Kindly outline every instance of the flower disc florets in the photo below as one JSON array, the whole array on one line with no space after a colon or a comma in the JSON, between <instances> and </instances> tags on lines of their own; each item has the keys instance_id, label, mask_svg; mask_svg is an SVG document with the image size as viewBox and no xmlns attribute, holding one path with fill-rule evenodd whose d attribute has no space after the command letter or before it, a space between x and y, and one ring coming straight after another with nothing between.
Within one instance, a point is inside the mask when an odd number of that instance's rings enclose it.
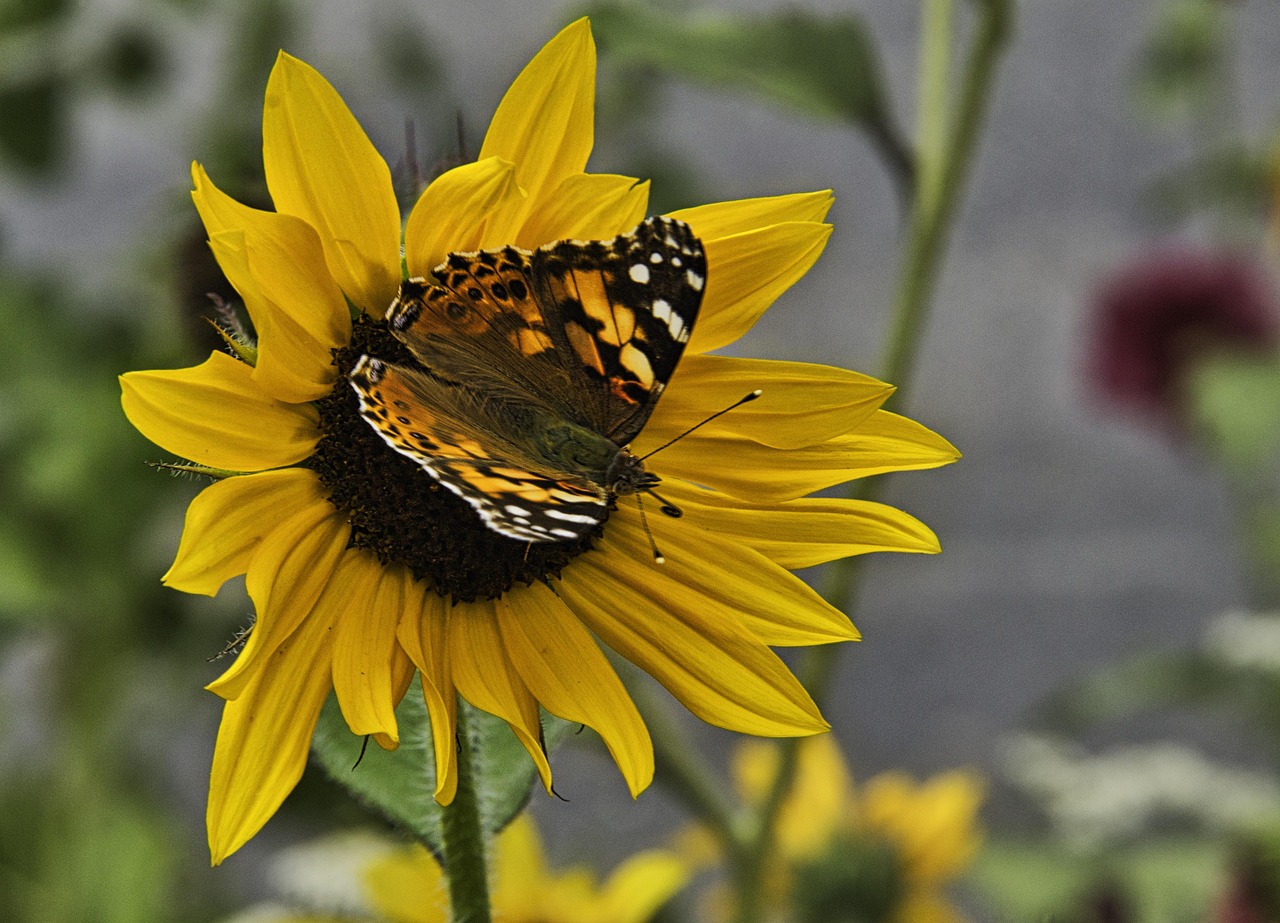
<instances>
[{"instance_id":1,"label":"flower disc florets","mask_svg":"<svg viewBox=\"0 0 1280 923\"><path fill-rule=\"evenodd\" d=\"M517 584L527 585L557 575L574 557L592 547L593 535L575 541L532 543L519 542L489 529L466 502L443 487L420 465L390 448L359 414L358 400L346 377L361 355L375 355L395 364L414 365L412 354L392 336L384 322L363 318L354 324L350 344L333 352L339 379L331 392L317 402L323 436L307 465L318 474L334 506L347 513L351 528L350 546L372 550L384 563L402 563L440 594L461 601L498 597Z\"/></svg>"}]
</instances>

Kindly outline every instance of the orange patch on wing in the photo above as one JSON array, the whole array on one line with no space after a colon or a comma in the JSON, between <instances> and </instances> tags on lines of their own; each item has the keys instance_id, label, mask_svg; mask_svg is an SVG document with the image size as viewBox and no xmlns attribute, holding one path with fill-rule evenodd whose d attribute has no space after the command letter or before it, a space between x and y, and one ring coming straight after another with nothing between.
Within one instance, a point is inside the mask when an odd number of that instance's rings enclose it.
<instances>
[{"instance_id":1,"label":"orange patch on wing","mask_svg":"<svg viewBox=\"0 0 1280 923\"><path fill-rule=\"evenodd\" d=\"M604 375L604 365L594 338L579 324L575 322L567 322L564 327L565 333L575 353L584 364L593 369L600 375Z\"/></svg>"},{"instance_id":2,"label":"orange patch on wing","mask_svg":"<svg viewBox=\"0 0 1280 923\"><path fill-rule=\"evenodd\" d=\"M554 345L550 338L543 331L538 329L523 328L515 333L513 346L521 355L532 356L542 352L554 349Z\"/></svg>"},{"instance_id":3,"label":"orange patch on wing","mask_svg":"<svg viewBox=\"0 0 1280 923\"><path fill-rule=\"evenodd\" d=\"M619 356L621 364L629 371L633 373L639 381L646 388L651 388L654 383L654 374L652 366L646 354L631 343L627 343L621 350Z\"/></svg>"},{"instance_id":4,"label":"orange patch on wing","mask_svg":"<svg viewBox=\"0 0 1280 923\"><path fill-rule=\"evenodd\" d=\"M572 274L575 288L584 313L601 324L602 328L597 335L602 341L618 346L630 340L636 327L634 312L623 306L614 304L608 297L603 274L599 272L574 270Z\"/></svg>"}]
</instances>

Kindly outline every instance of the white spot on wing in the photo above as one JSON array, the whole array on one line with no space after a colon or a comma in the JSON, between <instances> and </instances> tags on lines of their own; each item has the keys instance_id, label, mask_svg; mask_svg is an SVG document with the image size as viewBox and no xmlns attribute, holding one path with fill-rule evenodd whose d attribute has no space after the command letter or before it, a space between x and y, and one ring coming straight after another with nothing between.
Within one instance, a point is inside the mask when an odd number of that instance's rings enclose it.
<instances>
[{"instance_id":1,"label":"white spot on wing","mask_svg":"<svg viewBox=\"0 0 1280 923\"><path fill-rule=\"evenodd\" d=\"M686 277L689 285L696 291L701 292L704 284L704 278L691 270L687 270Z\"/></svg>"},{"instance_id":2,"label":"white spot on wing","mask_svg":"<svg viewBox=\"0 0 1280 923\"><path fill-rule=\"evenodd\" d=\"M649 283L650 275L648 267L641 263L636 263L630 267L629 274L630 278L635 282L641 284Z\"/></svg>"},{"instance_id":3,"label":"white spot on wing","mask_svg":"<svg viewBox=\"0 0 1280 923\"><path fill-rule=\"evenodd\" d=\"M669 303L664 299L658 299L653 302L652 313L654 317L666 323L673 339L682 343L687 337L683 320L680 316L673 311Z\"/></svg>"},{"instance_id":4,"label":"white spot on wing","mask_svg":"<svg viewBox=\"0 0 1280 923\"><path fill-rule=\"evenodd\" d=\"M650 257L650 262L654 264L661 264L664 260L663 254L659 252L654 252Z\"/></svg>"},{"instance_id":5,"label":"white spot on wing","mask_svg":"<svg viewBox=\"0 0 1280 923\"><path fill-rule=\"evenodd\" d=\"M550 518L567 522L588 523L595 523L599 521L597 517L585 515L568 513L553 509L544 510L544 515Z\"/></svg>"}]
</instances>

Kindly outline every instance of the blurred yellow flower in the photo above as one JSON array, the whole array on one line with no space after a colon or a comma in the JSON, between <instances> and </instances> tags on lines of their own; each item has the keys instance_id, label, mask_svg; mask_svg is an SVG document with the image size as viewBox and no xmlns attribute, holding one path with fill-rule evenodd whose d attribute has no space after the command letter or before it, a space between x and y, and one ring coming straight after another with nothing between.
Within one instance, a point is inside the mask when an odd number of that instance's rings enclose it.
<instances>
[{"instance_id":1,"label":"blurred yellow flower","mask_svg":"<svg viewBox=\"0 0 1280 923\"><path fill-rule=\"evenodd\" d=\"M977 819L983 791L982 781L970 772L950 771L918 784L902 773L883 773L856 787L832 736L810 737L801 744L794 787L777 816L775 863L766 870L766 900L778 919L829 920L829 908L842 908L850 920L881 920L887 923L958 923L962 918L946 899L943 887L963 870L981 845ZM737 786L747 804L759 805L776 777L779 755L777 748L759 741L746 741L736 750L733 768ZM707 856L708 834L698 830L685 844ZM722 911L730 905L725 894L713 898Z\"/></svg>"},{"instance_id":2,"label":"blurred yellow flower","mask_svg":"<svg viewBox=\"0 0 1280 923\"><path fill-rule=\"evenodd\" d=\"M667 851L651 850L632 855L601 884L592 871L583 867L556 873L547 867L544 849L534 824L527 814L519 817L498 836L494 844L492 905L494 918L509 923L645 923L684 886L691 874L687 863ZM424 848L412 847L379 860L366 872L368 897L379 914L392 923L449 923L447 888L441 868ZM439 895L433 904L429 895Z\"/></svg>"},{"instance_id":3,"label":"blurred yellow flower","mask_svg":"<svg viewBox=\"0 0 1280 923\"><path fill-rule=\"evenodd\" d=\"M425 847L393 845L381 837L353 831L294 847L277 858L273 872L280 895L278 902L250 907L225 923L451 923L447 878ZM523 813L492 840L490 866L492 915L500 923L645 923L683 888L691 875L690 864L670 851L646 850L629 857L602 882L591 868L579 867L558 871L550 869L537 828L530 816Z\"/></svg>"},{"instance_id":4,"label":"blurred yellow flower","mask_svg":"<svg viewBox=\"0 0 1280 923\"><path fill-rule=\"evenodd\" d=\"M233 853L268 820L301 777L321 705L333 689L350 730L391 750L400 740L394 710L417 670L430 716L439 803L452 801L458 780L454 744L458 696L510 723L550 791L551 771L542 743L539 708L599 732L634 796L653 779L653 752L647 729L596 639L653 675L699 718L731 730L763 736L811 735L828 728L814 703L772 648L857 639L853 624L789 571L850 555L883 550L936 553L936 537L912 516L880 504L805 495L860 476L947 464L959 455L946 441L917 423L880 409L892 388L866 376L825 366L706 355L742 336L817 259L828 238L829 191L715 204L673 212L702 243L708 269L698 320L669 386L633 445L640 456L757 388L764 396L665 449L651 465L684 518L652 523L668 563L657 567L636 503L620 503L597 533L572 541L521 542L499 534L364 421L348 376L365 354L413 362L383 319L401 284L402 259L409 276L428 276L449 253L507 246L532 248L564 238L601 239L632 230L646 214L648 183L584 170L593 144L595 49L586 19L554 37L520 74L497 109L476 162L452 169L431 181L402 225L389 169L332 86L305 63L282 53L268 81L263 126L266 182L277 211L258 211L229 198L195 165L193 197L221 267L244 300L258 338L193 368L123 375L124 412L146 437L218 478L192 501L167 586L212 596L229 579L244 573L257 621L235 663L207 688L227 700L212 765L207 824L214 863Z\"/></svg>"}]
</instances>

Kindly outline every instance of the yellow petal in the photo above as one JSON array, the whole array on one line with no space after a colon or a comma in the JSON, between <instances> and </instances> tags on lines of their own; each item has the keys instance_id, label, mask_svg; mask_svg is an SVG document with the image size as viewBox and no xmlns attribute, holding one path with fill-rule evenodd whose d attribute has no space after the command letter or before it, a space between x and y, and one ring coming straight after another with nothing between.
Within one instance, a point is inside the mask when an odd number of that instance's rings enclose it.
<instances>
[{"instance_id":1,"label":"yellow petal","mask_svg":"<svg viewBox=\"0 0 1280 923\"><path fill-rule=\"evenodd\" d=\"M670 212L668 216L688 223L696 236L706 242L785 222L823 222L834 201L831 190L818 191L707 204Z\"/></svg>"},{"instance_id":2,"label":"yellow petal","mask_svg":"<svg viewBox=\"0 0 1280 923\"><path fill-rule=\"evenodd\" d=\"M662 566L654 562L648 538L636 507L627 503L611 516L602 548L614 553L613 559L619 578L640 589L650 579L652 603L679 611L696 608L703 616L741 623L768 646L800 646L860 639L859 633L844 614L827 603L803 581L750 548L680 521L654 521L651 526L653 538L666 561ZM665 579L653 578L656 571Z\"/></svg>"},{"instance_id":3,"label":"yellow petal","mask_svg":"<svg viewBox=\"0 0 1280 923\"><path fill-rule=\"evenodd\" d=\"M595 240L611 238L631 230L644 219L648 200L649 184L630 177L608 174L575 173L566 177L543 205L531 214L515 241L520 246L532 249L552 241L563 239Z\"/></svg>"},{"instance_id":4,"label":"yellow petal","mask_svg":"<svg viewBox=\"0 0 1280 923\"><path fill-rule=\"evenodd\" d=\"M449 923L447 882L441 869L429 852L421 846L415 845L389 853L371 864L365 873L366 889L370 900L380 917L395 923Z\"/></svg>"},{"instance_id":5,"label":"yellow petal","mask_svg":"<svg viewBox=\"0 0 1280 923\"><path fill-rule=\"evenodd\" d=\"M548 587L535 584L497 601L498 626L511 659L531 693L550 712L571 722L583 724L598 732L623 775L634 798L652 781L654 762L652 743L643 721L623 685L589 633Z\"/></svg>"},{"instance_id":6,"label":"yellow petal","mask_svg":"<svg viewBox=\"0 0 1280 923\"><path fill-rule=\"evenodd\" d=\"M193 165L193 199L204 221L214 253L227 277L243 298L257 333L259 354L252 378L269 393L285 402L298 403L317 399L330 391L336 375L330 350L345 344L350 338L350 313L341 292L328 273L321 244L314 230L299 218L245 207L216 188L199 165Z\"/></svg>"},{"instance_id":7,"label":"yellow petal","mask_svg":"<svg viewBox=\"0 0 1280 923\"><path fill-rule=\"evenodd\" d=\"M762 736L804 736L828 729L811 698L780 659L735 619L700 609L697 595L682 593L657 564L643 575L612 548L602 555L585 555L575 560L554 586L560 596L602 641L658 680L697 717L709 723L735 731Z\"/></svg>"},{"instance_id":8,"label":"yellow petal","mask_svg":"<svg viewBox=\"0 0 1280 923\"><path fill-rule=\"evenodd\" d=\"M650 466L664 477L676 477L719 489L734 496L756 501L771 502L790 500L842 482L886 472L935 468L955 461L961 454L947 441L915 421L878 409L853 432L814 446L797 449L776 449L733 434L714 432L705 436L701 430L663 450ZM647 432L635 442L638 454L654 447Z\"/></svg>"},{"instance_id":9,"label":"yellow petal","mask_svg":"<svg viewBox=\"0 0 1280 923\"><path fill-rule=\"evenodd\" d=\"M264 165L268 188L278 212L299 216L318 232L332 277L353 303L375 316L381 316L395 296L400 279L400 215L388 167L332 86L314 68L281 52L268 82L263 119Z\"/></svg>"},{"instance_id":10,"label":"yellow petal","mask_svg":"<svg viewBox=\"0 0 1280 923\"><path fill-rule=\"evenodd\" d=\"M239 698L226 704L216 743L211 771L207 826L213 865L218 865L254 835L273 814L302 776L319 712L331 687L329 667L331 639L330 626L318 620L306 624L280 647L267 668L257 672Z\"/></svg>"},{"instance_id":11,"label":"yellow petal","mask_svg":"<svg viewBox=\"0 0 1280 923\"><path fill-rule=\"evenodd\" d=\"M876 410L894 391L891 385L852 371L809 363L696 355L685 355L645 430L647 440L659 445L682 433L757 389L763 392L759 398L732 410L698 432L732 432L777 448L796 448L813 445L849 432Z\"/></svg>"},{"instance_id":12,"label":"yellow petal","mask_svg":"<svg viewBox=\"0 0 1280 923\"><path fill-rule=\"evenodd\" d=\"M893 772L873 777L865 786L862 811L866 826L893 841L903 855L910 875L917 881L937 884L957 874L972 857L979 845L976 817L983 798L983 786L979 777L965 771L951 771L918 784L904 774Z\"/></svg>"},{"instance_id":13,"label":"yellow petal","mask_svg":"<svg viewBox=\"0 0 1280 923\"><path fill-rule=\"evenodd\" d=\"M534 209L540 208L568 174L583 172L593 145L593 118L596 60L595 49L588 20L583 17L565 28L534 57L508 89L491 122L478 159L496 156L516 164L517 181L528 197L524 202L503 210L493 220L488 231L512 239Z\"/></svg>"},{"instance_id":14,"label":"yellow petal","mask_svg":"<svg viewBox=\"0 0 1280 923\"><path fill-rule=\"evenodd\" d=\"M250 251L241 231L221 233L210 240L210 247L224 273L245 301L257 338L257 351L252 378L263 391L286 403L298 404L317 399L330 391L336 374L329 357L306 332L261 295L250 265Z\"/></svg>"},{"instance_id":15,"label":"yellow petal","mask_svg":"<svg viewBox=\"0 0 1280 923\"><path fill-rule=\"evenodd\" d=\"M439 596L428 589L422 581L412 580L405 583L404 590L406 597L404 612L397 633L401 645L421 674L424 698L431 724L436 766L436 789L434 797L441 804L452 804L457 789L456 732L457 693L453 680L447 640L448 604Z\"/></svg>"},{"instance_id":16,"label":"yellow petal","mask_svg":"<svg viewBox=\"0 0 1280 923\"><path fill-rule=\"evenodd\" d=\"M403 567L383 565L370 551L350 550L343 558L331 582L336 592L324 594L320 603L335 606L335 632L333 670L334 686L343 715L352 733L359 736L382 734L391 742L398 742L399 738L394 709L404 691L397 692L392 672L393 658L399 650L396 632L404 607L404 591L409 579Z\"/></svg>"},{"instance_id":17,"label":"yellow petal","mask_svg":"<svg viewBox=\"0 0 1280 923\"><path fill-rule=\"evenodd\" d=\"M850 810L854 803L853 783L833 736L829 734L807 738L800 746L794 783L778 814L775 834L781 856L792 862L821 855L829 846L832 837L847 824ZM750 805L759 806L772 788L779 768L781 753L776 745L763 741L748 740L739 745L734 754L732 768L737 788Z\"/></svg>"},{"instance_id":18,"label":"yellow petal","mask_svg":"<svg viewBox=\"0 0 1280 923\"><path fill-rule=\"evenodd\" d=\"M505 919L509 916L517 920L541 919L532 915L548 900L550 879L544 848L535 824L528 813L522 813L497 835L493 845L493 863L494 875L493 906L498 919Z\"/></svg>"},{"instance_id":19,"label":"yellow petal","mask_svg":"<svg viewBox=\"0 0 1280 923\"><path fill-rule=\"evenodd\" d=\"M506 721L532 758L547 790L551 792L551 770L544 750L538 705L512 663L503 643L493 602L458 603L449 611L448 634L448 654L454 670L454 681L460 694L473 705Z\"/></svg>"},{"instance_id":20,"label":"yellow petal","mask_svg":"<svg viewBox=\"0 0 1280 923\"><path fill-rule=\"evenodd\" d=\"M803 498L780 503L754 503L672 479L663 482L660 493L685 513L680 523L689 523L725 539L741 542L790 571L813 566L842 557L880 551L936 553L940 550L936 535L923 523L901 510L879 503L837 498Z\"/></svg>"},{"instance_id":21,"label":"yellow petal","mask_svg":"<svg viewBox=\"0 0 1280 923\"><path fill-rule=\"evenodd\" d=\"M346 551L350 527L343 516L326 501L305 507L262 539L250 560L246 576L246 589L255 606L256 619L248 640L232 666L206 688L225 699L233 699L241 695L257 669L310 615L326 586L335 578L339 562ZM344 578L330 593L342 592L347 582Z\"/></svg>"},{"instance_id":22,"label":"yellow petal","mask_svg":"<svg viewBox=\"0 0 1280 923\"><path fill-rule=\"evenodd\" d=\"M685 886L692 874L688 864L671 853L657 850L649 850L633 855L614 871L602 888L599 897L599 919L615 923L645 923L678 892Z\"/></svg>"},{"instance_id":23,"label":"yellow petal","mask_svg":"<svg viewBox=\"0 0 1280 923\"><path fill-rule=\"evenodd\" d=\"M252 378L253 368L223 353L213 353L203 365L185 369L131 372L121 376L123 410L131 423L147 438L165 450L204 466L235 471L258 471L294 464L310 456L319 438L317 411L309 404L285 404L271 397Z\"/></svg>"},{"instance_id":24,"label":"yellow petal","mask_svg":"<svg viewBox=\"0 0 1280 923\"><path fill-rule=\"evenodd\" d=\"M225 581L246 571L254 551L262 539L305 506L327 503L315 473L299 467L223 479L205 488L193 500L187 510L182 537L174 563L162 579L165 585L184 592L214 596Z\"/></svg>"},{"instance_id":25,"label":"yellow petal","mask_svg":"<svg viewBox=\"0 0 1280 923\"><path fill-rule=\"evenodd\" d=\"M696 354L716 349L736 340L750 329L779 296L807 272L823 252L832 226L815 222L785 222L727 237L704 241L708 263L706 288L701 309L685 353Z\"/></svg>"},{"instance_id":26,"label":"yellow petal","mask_svg":"<svg viewBox=\"0 0 1280 923\"><path fill-rule=\"evenodd\" d=\"M432 181L413 208L405 228L405 256L410 277L425 277L443 262L447 253L476 251L484 246L484 233L490 213L523 199L524 195L515 181L515 167L511 162L498 157L492 157L449 170Z\"/></svg>"}]
</instances>

